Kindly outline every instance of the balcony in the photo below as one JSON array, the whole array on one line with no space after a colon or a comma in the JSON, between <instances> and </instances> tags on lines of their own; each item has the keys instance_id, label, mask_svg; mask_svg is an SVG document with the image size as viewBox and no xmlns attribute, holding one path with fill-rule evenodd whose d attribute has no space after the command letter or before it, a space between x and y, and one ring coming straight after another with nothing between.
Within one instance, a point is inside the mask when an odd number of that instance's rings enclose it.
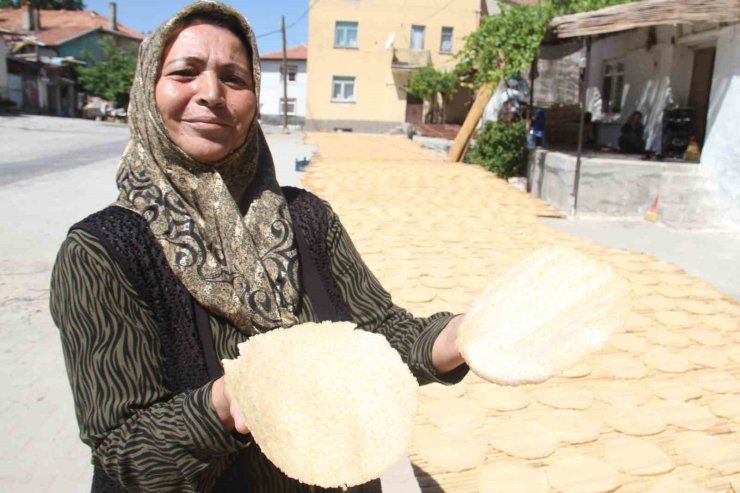
<instances>
[{"instance_id":1,"label":"balcony","mask_svg":"<svg viewBox=\"0 0 740 493\"><path fill-rule=\"evenodd\" d=\"M398 49L394 48L393 51L392 65L391 67L393 72L403 73L404 72L415 72L419 69L431 65L431 56L429 50L403 49Z\"/></svg>"}]
</instances>

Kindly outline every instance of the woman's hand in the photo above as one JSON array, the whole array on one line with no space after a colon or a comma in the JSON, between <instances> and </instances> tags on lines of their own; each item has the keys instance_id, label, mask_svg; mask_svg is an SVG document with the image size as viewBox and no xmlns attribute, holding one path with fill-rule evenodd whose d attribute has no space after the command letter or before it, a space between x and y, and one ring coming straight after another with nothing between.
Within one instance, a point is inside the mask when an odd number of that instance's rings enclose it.
<instances>
[{"instance_id":1,"label":"woman's hand","mask_svg":"<svg viewBox=\"0 0 740 493\"><path fill-rule=\"evenodd\" d=\"M456 344L457 331L465 315L458 315L449 321L447 325L438 336L434 343L432 351L432 363L435 369L439 374L443 374L453 370L464 362L463 358Z\"/></svg>"},{"instance_id":2,"label":"woman's hand","mask_svg":"<svg viewBox=\"0 0 740 493\"><path fill-rule=\"evenodd\" d=\"M234 430L241 434L247 434L249 431L236 405L236 401L231 399L226 388L224 375L212 383L211 394L212 405L222 423L225 431L230 432Z\"/></svg>"}]
</instances>

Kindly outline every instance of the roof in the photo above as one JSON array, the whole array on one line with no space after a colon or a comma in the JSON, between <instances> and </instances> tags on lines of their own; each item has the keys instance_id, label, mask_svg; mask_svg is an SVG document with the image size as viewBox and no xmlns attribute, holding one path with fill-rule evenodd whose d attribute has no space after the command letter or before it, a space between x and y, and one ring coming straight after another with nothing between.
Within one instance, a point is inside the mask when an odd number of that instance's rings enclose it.
<instances>
[{"instance_id":1,"label":"roof","mask_svg":"<svg viewBox=\"0 0 740 493\"><path fill-rule=\"evenodd\" d=\"M564 38L616 32L641 27L664 24L669 25L702 22L729 22L740 21L740 1L736 0L645 0L605 8L593 11L557 17L551 21L550 26L559 38Z\"/></svg>"},{"instance_id":2,"label":"roof","mask_svg":"<svg viewBox=\"0 0 740 493\"><path fill-rule=\"evenodd\" d=\"M47 46L57 46L84 34L98 30L116 35L121 35L143 41L145 35L118 22L116 31L109 30L109 19L93 11L47 10L40 10L40 16L41 30L32 32L38 41ZM31 32L24 31L22 16L24 9L0 9L0 29L31 34Z\"/></svg>"},{"instance_id":3,"label":"roof","mask_svg":"<svg viewBox=\"0 0 740 493\"><path fill-rule=\"evenodd\" d=\"M287 58L289 60L307 60L307 48L304 44L291 47L286 50ZM282 60L283 56L282 50L272 52L260 56L260 60Z\"/></svg>"}]
</instances>

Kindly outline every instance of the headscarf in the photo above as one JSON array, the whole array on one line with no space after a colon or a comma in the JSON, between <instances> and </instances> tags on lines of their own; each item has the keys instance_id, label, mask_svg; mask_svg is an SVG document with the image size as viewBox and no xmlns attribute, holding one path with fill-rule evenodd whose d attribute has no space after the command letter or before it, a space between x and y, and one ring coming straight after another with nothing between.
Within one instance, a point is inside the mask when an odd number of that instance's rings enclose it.
<instances>
[{"instance_id":1,"label":"headscarf","mask_svg":"<svg viewBox=\"0 0 740 493\"><path fill-rule=\"evenodd\" d=\"M171 140L156 105L155 88L165 47L172 36L194 16L209 16L230 21L242 31L251 48L251 64L256 97L259 102L260 67L255 37L246 19L231 7L213 1L199 1L184 8L150 35L140 46L135 77L131 91L129 110L130 140L123 154L117 177L119 197L115 204L140 214L147 222L154 236L163 249L168 263L185 287L198 302L215 315L224 317L243 333L251 334L277 327L295 324L299 297L298 278L298 255L288 208L276 179L273 161L261 129L255 116L244 143L219 162L204 163L193 159Z\"/></svg>"}]
</instances>

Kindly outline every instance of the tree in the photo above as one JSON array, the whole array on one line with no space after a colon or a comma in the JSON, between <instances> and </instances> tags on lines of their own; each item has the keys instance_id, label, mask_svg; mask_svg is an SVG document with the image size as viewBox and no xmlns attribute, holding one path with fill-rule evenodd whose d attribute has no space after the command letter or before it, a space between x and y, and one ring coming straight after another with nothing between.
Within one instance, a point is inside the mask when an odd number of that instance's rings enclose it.
<instances>
[{"instance_id":1,"label":"tree","mask_svg":"<svg viewBox=\"0 0 740 493\"><path fill-rule=\"evenodd\" d=\"M456 89L457 81L457 77L454 72L441 71L429 66L420 69L410 80L406 90L410 95L429 101L431 118L432 123L444 123L446 118L446 105ZM438 109L438 96L441 100L441 105Z\"/></svg>"},{"instance_id":2,"label":"tree","mask_svg":"<svg viewBox=\"0 0 740 493\"><path fill-rule=\"evenodd\" d=\"M83 0L32 0L30 3L36 8L47 10L60 10L64 9L69 10L85 10L85 5ZM0 8L11 8L16 9L21 7L25 0L0 0Z\"/></svg>"},{"instance_id":3,"label":"tree","mask_svg":"<svg viewBox=\"0 0 740 493\"><path fill-rule=\"evenodd\" d=\"M134 78L136 66L136 56L133 51L120 48L115 46L111 38L102 38L102 60L96 62L89 56L88 61L91 65L87 67L81 67L77 69L78 80L84 90L91 94L116 103L120 107L127 107L130 89Z\"/></svg>"}]
</instances>

